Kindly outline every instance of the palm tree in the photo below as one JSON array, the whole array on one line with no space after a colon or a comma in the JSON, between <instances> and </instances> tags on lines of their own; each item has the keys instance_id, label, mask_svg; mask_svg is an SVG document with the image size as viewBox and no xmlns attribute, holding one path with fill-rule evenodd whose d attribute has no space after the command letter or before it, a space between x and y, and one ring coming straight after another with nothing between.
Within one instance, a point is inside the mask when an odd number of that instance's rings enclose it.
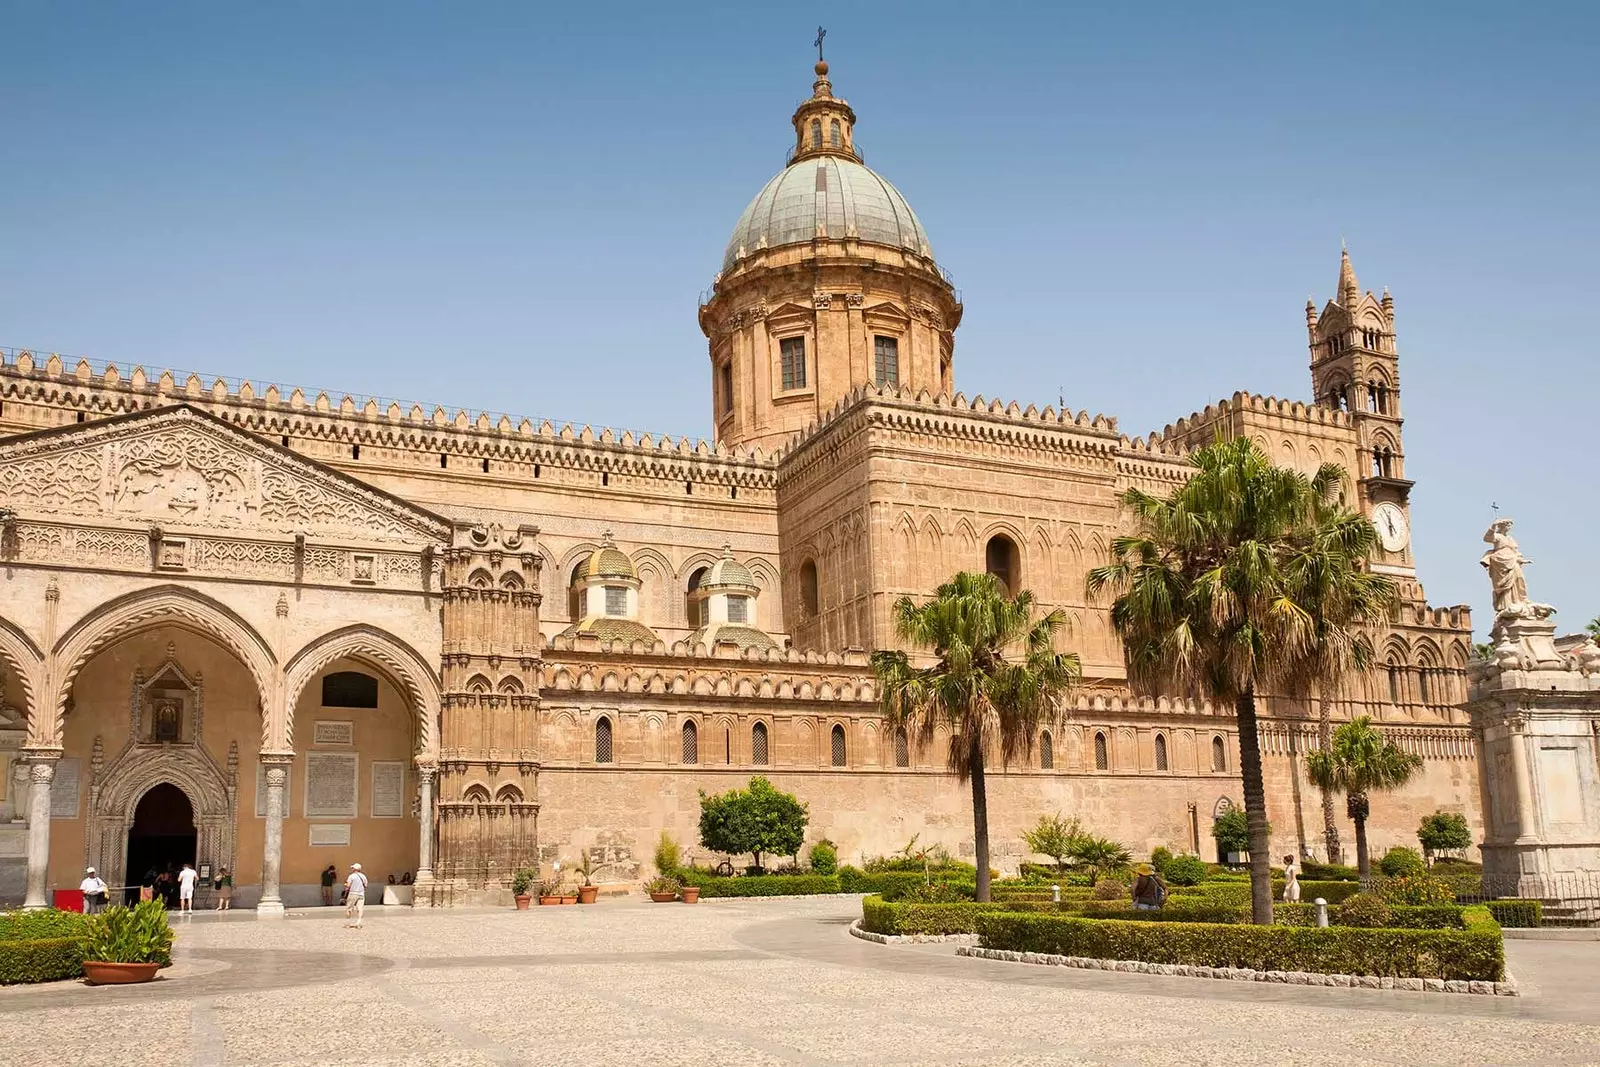
<instances>
[{"instance_id":1,"label":"palm tree","mask_svg":"<svg viewBox=\"0 0 1600 1067\"><path fill-rule=\"evenodd\" d=\"M1059 702L1081 676L1078 656L1054 652L1054 640L1068 620L1059 609L1034 619L1035 599L1027 590L1010 599L993 575L961 572L937 588L933 599L919 605L909 597L900 597L892 611L896 632L902 641L933 650L934 664L917 668L902 649L873 652L872 663L889 732L904 726L922 744L932 742L937 725L946 724L950 731L947 765L960 781L971 785L975 833L976 900L990 900L990 877L985 752L998 752L1002 766L1028 754L1040 726L1057 716Z\"/></svg>"},{"instance_id":2,"label":"palm tree","mask_svg":"<svg viewBox=\"0 0 1600 1067\"><path fill-rule=\"evenodd\" d=\"M1335 730L1332 747L1308 754L1307 773L1323 790L1346 793L1348 815L1355 824L1358 872L1363 881L1370 876L1370 861L1365 825L1370 811L1369 794L1374 791L1391 790L1401 787L1422 768L1422 758L1398 747L1373 728L1369 716L1360 716Z\"/></svg>"},{"instance_id":3,"label":"palm tree","mask_svg":"<svg viewBox=\"0 0 1600 1067\"><path fill-rule=\"evenodd\" d=\"M1192 479L1164 498L1130 487L1121 500L1134 519L1135 532L1112 542L1112 562L1088 573L1089 596L1116 591L1110 617L1124 643L1131 682L1160 691L1205 695L1234 706L1240 736L1240 767L1250 839L1253 920L1259 924L1272 922L1269 831L1257 727L1257 698L1260 693L1300 694L1331 683L1348 664L1365 662L1367 645L1358 627L1393 597L1393 584L1364 568L1377 543L1371 522L1337 502L1345 474L1337 465L1325 465L1312 477L1276 466L1247 438L1216 443L1191 453Z\"/></svg>"},{"instance_id":4,"label":"palm tree","mask_svg":"<svg viewBox=\"0 0 1600 1067\"><path fill-rule=\"evenodd\" d=\"M1087 871L1091 886L1096 885L1100 876L1118 874L1126 871L1131 864L1132 856L1128 849L1115 840L1091 835L1082 835L1075 843L1070 855L1074 865Z\"/></svg>"},{"instance_id":5,"label":"palm tree","mask_svg":"<svg viewBox=\"0 0 1600 1067\"><path fill-rule=\"evenodd\" d=\"M1600 640L1600 616L1598 616L1589 622L1586 627L1586 631L1590 636Z\"/></svg>"}]
</instances>

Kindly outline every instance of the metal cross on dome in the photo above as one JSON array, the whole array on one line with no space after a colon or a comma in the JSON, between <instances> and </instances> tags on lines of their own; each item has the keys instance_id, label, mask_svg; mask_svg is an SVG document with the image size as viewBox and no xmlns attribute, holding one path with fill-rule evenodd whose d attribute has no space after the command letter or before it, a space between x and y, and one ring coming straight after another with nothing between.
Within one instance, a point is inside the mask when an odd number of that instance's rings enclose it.
<instances>
[{"instance_id":1,"label":"metal cross on dome","mask_svg":"<svg viewBox=\"0 0 1600 1067\"><path fill-rule=\"evenodd\" d=\"M818 50L818 56L819 62L823 61L823 41L826 35L826 31L820 24L817 31L817 37L814 43Z\"/></svg>"}]
</instances>

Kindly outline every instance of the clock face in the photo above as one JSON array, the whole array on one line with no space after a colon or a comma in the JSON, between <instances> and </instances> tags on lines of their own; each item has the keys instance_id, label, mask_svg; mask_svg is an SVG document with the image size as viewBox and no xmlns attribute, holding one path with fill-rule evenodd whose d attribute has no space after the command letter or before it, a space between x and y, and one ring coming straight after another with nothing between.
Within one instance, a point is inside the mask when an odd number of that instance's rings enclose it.
<instances>
[{"instance_id":1,"label":"clock face","mask_svg":"<svg viewBox=\"0 0 1600 1067\"><path fill-rule=\"evenodd\" d=\"M1409 531L1405 513L1401 508L1390 502L1384 502L1374 509L1372 520L1378 532L1381 545L1387 552L1396 553L1402 551L1408 543Z\"/></svg>"}]
</instances>

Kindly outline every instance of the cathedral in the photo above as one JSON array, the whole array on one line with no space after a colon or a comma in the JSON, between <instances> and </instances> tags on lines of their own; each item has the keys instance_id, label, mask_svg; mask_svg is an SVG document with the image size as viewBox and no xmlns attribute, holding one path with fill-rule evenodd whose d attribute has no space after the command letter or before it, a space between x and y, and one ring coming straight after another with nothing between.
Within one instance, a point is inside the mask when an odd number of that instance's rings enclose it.
<instances>
[{"instance_id":1,"label":"cathedral","mask_svg":"<svg viewBox=\"0 0 1600 1067\"><path fill-rule=\"evenodd\" d=\"M1057 809L1142 854L1158 846L1212 855L1211 819L1242 800L1232 709L1132 693L1105 604L1086 599L1085 578L1121 527L1117 495L1130 486L1166 493L1187 477L1186 451L1216 437L1248 436L1281 464L1308 471L1335 462L1382 537L1380 569L1400 583L1404 599L1378 638L1379 664L1331 693L1336 721L1366 713L1426 764L1415 783L1373 803L1373 847L1412 843L1421 815L1458 810L1480 828L1478 766L1464 705L1472 623L1467 608L1427 605L1412 553L1394 300L1362 290L1346 253L1326 304L1305 306L1311 399L1285 400L1244 392L1138 437L1107 416L959 393L954 347L964 308L911 205L855 148L856 115L818 61L811 94L795 109L789 162L740 213L697 317L707 342L712 439L693 440L533 421L8 350L0 364L0 899L45 904L92 865L116 888L182 861L234 877L236 903L269 915L320 901L320 873L360 861L379 885L392 873L418 906L502 900L514 868L590 861L597 883L638 880L663 830L696 851L700 791L725 791L760 773L810 806L810 838L829 838L852 863L918 839L972 856L970 799L946 771L942 737L930 749L883 728L867 654L895 644L890 607L901 595L924 596L954 571L983 569L1068 615L1085 681L1023 764L990 773L990 819L997 866L1013 870L1026 857L1020 831ZM1316 706L1268 697L1261 728L1275 854L1322 853L1322 805L1299 760L1318 740Z\"/></svg>"}]
</instances>

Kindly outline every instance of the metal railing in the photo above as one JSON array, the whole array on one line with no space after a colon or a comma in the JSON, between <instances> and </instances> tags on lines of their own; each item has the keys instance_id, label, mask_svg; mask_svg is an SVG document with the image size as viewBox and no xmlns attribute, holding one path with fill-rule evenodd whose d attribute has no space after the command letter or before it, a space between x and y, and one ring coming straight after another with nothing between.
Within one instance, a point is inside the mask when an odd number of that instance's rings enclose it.
<instances>
[{"instance_id":1,"label":"metal railing","mask_svg":"<svg viewBox=\"0 0 1600 1067\"><path fill-rule=\"evenodd\" d=\"M1554 874L1484 875L1481 879L1465 875L1451 875L1448 879L1455 888L1457 902L1463 904L1490 904L1515 900L1538 901L1540 905L1540 925L1546 927L1586 927L1600 925L1600 873L1568 872ZM1501 925L1511 925L1503 919Z\"/></svg>"}]
</instances>

